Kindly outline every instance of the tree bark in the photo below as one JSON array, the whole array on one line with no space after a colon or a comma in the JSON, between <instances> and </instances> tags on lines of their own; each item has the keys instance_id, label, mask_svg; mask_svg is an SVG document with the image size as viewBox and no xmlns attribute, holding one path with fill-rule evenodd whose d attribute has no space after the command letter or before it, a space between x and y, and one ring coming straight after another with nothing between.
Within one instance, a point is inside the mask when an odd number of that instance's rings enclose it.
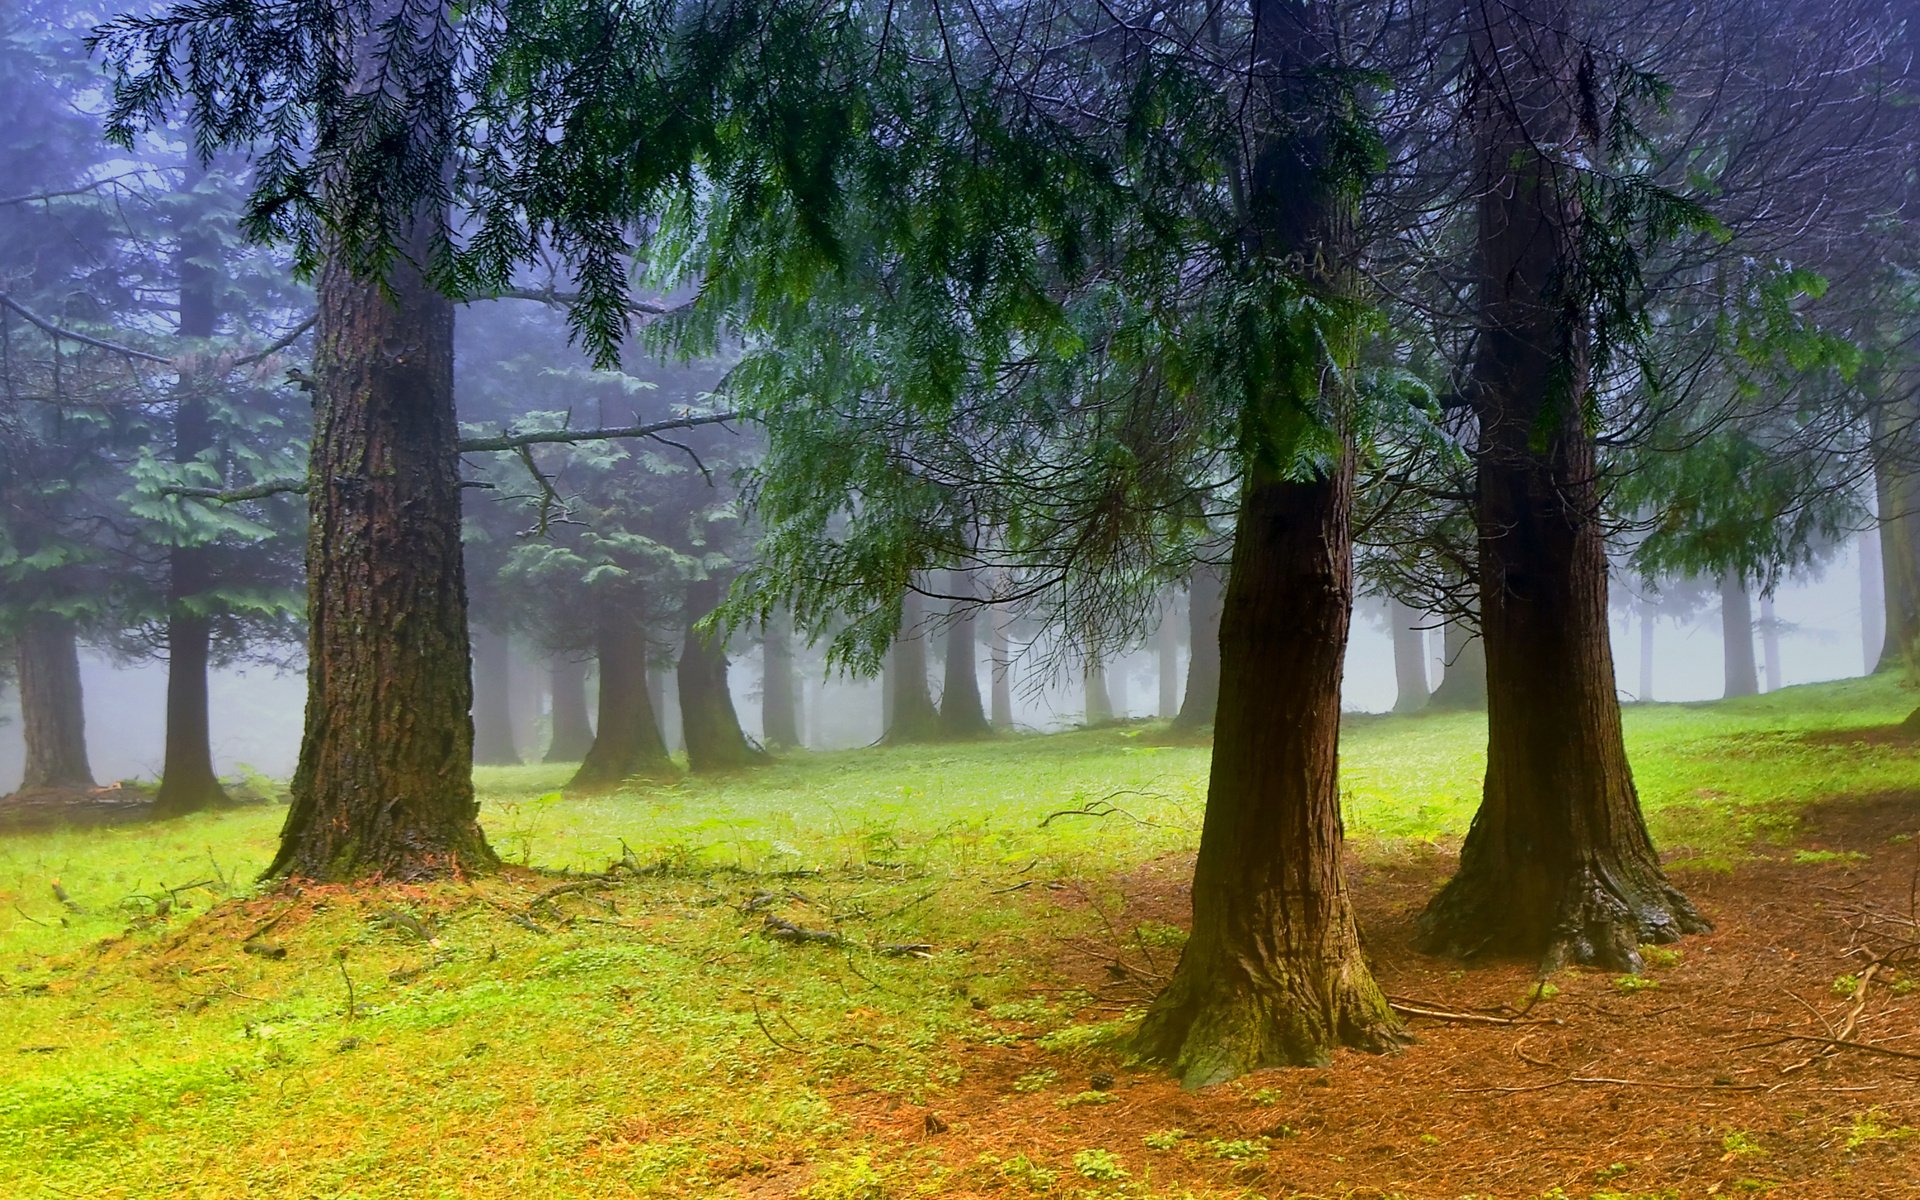
<instances>
[{"instance_id":1,"label":"tree bark","mask_svg":"<svg viewBox=\"0 0 1920 1200\"><path fill-rule=\"evenodd\" d=\"M1857 537L1860 582L1863 669L1870 674L1877 669L1886 640L1886 602L1881 557L1881 535L1878 529L1869 529Z\"/></svg>"},{"instance_id":2,"label":"tree bark","mask_svg":"<svg viewBox=\"0 0 1920 1200\"><path fill-rule=\"evenodd\" d=\"M18 683L25 750L24 775L20 790L90 789L96 786L88 757L76 630L69 619L45 612L28 615L16 634Z\"/></svg>"},{"instance_id":3,"label":"tree bark","mask_svg":"<svg viewBox=\"0 0 1920 1200\"><path fill-rule=\"evenodd\" d=\"M208 675L211 657L212 625L205 608L206 594L216 582L208 548L195 545L174 545L169 549L166 726L161 782L154 799L154 816L171 817L225 805L230 801L215 772L211 747ZM178 329L183 338L210 339L217 330L216 273L201 260L218 254L217 245L200 229L189 229L182 237L177 267L180 287ZM184 370L177 384L173 453L175 463L190 463L215 446L216 433L203 390L216 382L201 370ZM198 180L205 172L190 169L189 180Z\"/></svg>"},{"instance_id":4,"label":"tree bark","mask_svg":"<svg viewBox=\"0 0 1920 1200\"><path fill-rule=\"evenodd\" d=\"M549 763L580 762L592 746L594 734L586 698L587 665L562 653L554 656L549 667L549 688L551 700L549 745L543 761Z\"/></svg>"},{"instance_id":5,"label":"tree bark","mask_svg":"<svg viewBox=\"0 0 1920 1200\"><path fill-rule=\"evenodd\" d=\"M1012 659L1010 650L1009 627L1012 617L1003 609L996 606L990 616L989 637L991 700L991 724L995 729L1010 730L1014 727L1011 680Z\"/></svg>"},{"instance_id":6,"label":"tree bark","mask_svg":"<svg viewBox=\"0 0 1920 1200\"><path fill-rule=\"evenodd\" d=\"M511 704L512 682L510 642L505 633L480 625L470 629L473 690L474 762L485 765L518 765L521 760L515 743Z\"/></svg>"},{"instance_id":7,"label":"tree bark","mask_svg":"<svg viewBox=\"0 0 1920 1200\"><path fill-rule=\"evenodd\" d=\"M711 613L720 601L721 585L718 579L708 578L689 582L686 595L686 630L677 677L683 732L690 771L701 773L732 770L762 764L768 760L767 754L748 740L740 726L727 681L728 662L723 639L704 634L696 628L697 622Z\"/></svg>"},{"instance_id":8,"label":"tree bark","mask_svg":"<svg viewBox=\"0 0 1920 1200\"><path fill-rule=\"evenodd\" d=\"M1463 620L1456 619L1445 623L1443 635L1444 663L1441 682L1429 697L1429 708L1436 710L1461 711L1484 710L1487 706L1487 669L1485 643L1477 632Z\"/></svg>"},{"instance_id":9,"label":"tree bark","mask_svg":"<svg viewBox=\"0 0 1920 1200\"><path fill-rule=\"evenodd\" d=\"M1209 790L1192 892L1193 929L1169 984L1152 1004L1136 1039L1142 1056L1169 1063L1187 1086L1201 1086L1267 1066L1326 1063L1338 1045L1381 1051L1404 1036L1365 960L1341 869L1343 835L1337 774L1341 680L1351 613L1352 449L1300 480L1295 445L1268 443L1283 413L1346 410L1342 397L1297 394L1302 377L1336 388L1357 356L1352 337L1321 336L1339 370L1287 370L1260 377L1242 424L1246 473L1219 636L1222 664ZM1350 201L1331 171L1329 130L1294 118L1325 109L1314 80L1336 65L1330 4L1258 0L1254 25L1254 67L1266 93L1270 133L1259 143L1247 187L1257 249L1267 270L1314 263L1316 283L1338 299L1345 288L1353 249Z\"/></svg>"},{"instance_id":10,"label":"tree bark","mask_svg":"<svg viewBox=\"0 0 1920 1200\"><path fill-rule=\"evenodd\" d=\"M925 643L920 629L922 614L919 594L909 590L903 595L900 631L889 653L886 670L887 725L883 740L890 745L929 741L938 737L941 731L938 712L934 705L928 676Z\"/></svg>"},{"instance_id":11,"label":"tree bark","mask_svg":"<svg viewBox=\"0 0 1920 1200\"><path fill-rule=\"evenodd\" d=\"M768 745L774 747L795 747L802 744L792 655L791 620L784 612L777 612L769 618L763 630L762 728Z\"/></svg>"},{"instance_id":12,"label":"tree bark","mask_svg":"<svg viewBox=\"0 0 1920 1200\"><path fill-rule=\"evenodd\" d=\"M1586 316L1555 293L1575 260L1580 215L1569 179L1539 148L1574 145L1577 49L1568 0L1478 1L1471 11L1470 67L1480 88L1479 339L1471 387L1480 433L1476 452L1480 606L1488 673L1489 746L1483 800L1463 846L1459 871L1422 913L1419 938L1427 949L1451 954L1510 953L1539 957L1550 969L1568 961L1637 972L1643 942L1668 942L1708 927L1663 873L1644 825L1623 740L1609 635L1608 572L1600 519L1594 442L1586 426Z\"/></svg>"},{"instance_id":13,"label":"tree bark","mask_svg":"<svg viewBox=\"0 0 1920 1200\"><path fill-rule=\"evenodd\" d=\"M945 632L944 679L939 711L940 730L943 736L952 739L979 738L992 732L982 701L977 672L977 630L971 602L978 596L972 573L953 569L947 573L947 589L950 595L964 598L956 601Z\"/></svg>"},{"instance_id":14,"label":"tree bark","mask_svg":"<svg viewBox=\"0 0 1920 1200\"><path fill-rule=\"evenodd\" d=\"M1736 572L1721 575L1719 583L1723 637L1724 697L1735 698L1756 695L1759 689L1750 598L1745 582Z\"/></svg>"},{"instance_id":15,"label":"tree bark","mask_svg":"<svg viewBox=\"0 0 1920 1200\"><path fill-rule=\"evenodd\" d=\"M567 791L588 792L612 790L635 776L665 776L674 771L648 687L648 646L644 626L636 610L618 598L601 598L596 620L596 645L599 674L598 717L593 742L567 786Z\"/></svg>"},{"instance_id":16,"label":"tree bark","mask_svg":"<svg viewBox=\"0 0 1920 1200\"><path fill-rule=\"evenodd\" d=\"M1213 724L1221 689L1221 628L1224 582L1220 567L1209 563L1196 563L1189 577L1189 660L1184 700L1173 724L1177 729L1196 730Z\"/></svg>"},{"instance_id":17,"label":"tree bark","mask_svg":"<svg viewBox=\"0 0 1920 1200\"><path fill-rule=\"evenodd\" d=\"M1162 598L1161 617L1155 636L1157 661L1156 680L1158 695L1158 716L1171 720L1177 716L1180 703L1179 633L1176 619L1177 609L1174 597L1170 594Z\"/></svg>"},{"instance_id":18,"label":"tree bark","mask_svg":"<svg viewBox=\"0 0 1920 1200\"><path fill-rule=\"evenodd\" d=\"M1883 596L1883 638L1875 671L1905 669L1920 650L1920 475L1906 468L1905 464L1876 458L1874 470L1880 524L1878 529Z\"/></svg>"},{"instance_id":19,"label":"tree bark","mask_svg":"<svg viewBox=\"0 0 1920 1200\"><path fill-rule=\"evenodd\" d=\"M1393 711L1401 714L1417 712L1426 706L1429 696L1426 658L1425 631L1419 625L1419 614L1396 598L1389 598L1388 609L1396 677L1396 698Z\"/></svg>"}]
</instances>

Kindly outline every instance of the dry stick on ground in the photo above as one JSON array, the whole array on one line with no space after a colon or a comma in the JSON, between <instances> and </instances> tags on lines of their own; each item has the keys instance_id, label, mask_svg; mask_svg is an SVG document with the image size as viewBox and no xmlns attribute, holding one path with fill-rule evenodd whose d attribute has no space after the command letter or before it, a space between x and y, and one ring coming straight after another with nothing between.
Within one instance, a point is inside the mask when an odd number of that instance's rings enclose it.
<instances>
[{"instance_id":1,"label":"dry stick on ground","mask_svg":"<svg viewBox=\"0 0 1920 1200\"><path fill-rule=\"evenodd\" d=\"M1557 1025L1565 1024L1558 1018L1532 1018L1524 1015L1504 1016L1450 1010L1415 1001L1388 997L1389 1007L1394 1011L1405 1015L1458 1023L1481 1024L1500 1026Z\"/></svg>"},{"instance_id":2,"label":"dry stick on ground","mask_svg":"<svg viewBox=\"0 0 1920 1200\"><path fill-rule=\"evenodd\" d=\"M1700 1084L1675 1083L1607 1077L1566 1076L1560 1079L1540 1084L1512 1086L1495 1086L1451 1089L1455 1094L1518 1093L1541 1091L1568 1085L1602 1085L1636 1087L1663 1090L1688 1091L1747 1092L1771 1090L1766 1085L1754 1084L1747 1085L1710 1083Z\"/></svg>"},{"instance_id":3,"label":"dry stick on ground","mask_svg":"<svg viewBox=\"0 0 1920 1200\"><path fill-rule=\"evenodd\" d=\"M1734 1047L1738 1050L1748 1050L1769 1047L1794 1042L1812 1042L1839 1049L1848 1049L1911 1061L1920 1061L1920 1052L1906 1051L1878 1044L1811 1034L1787 1034L1775 1038Z\"/></svg>"}]
</instances>

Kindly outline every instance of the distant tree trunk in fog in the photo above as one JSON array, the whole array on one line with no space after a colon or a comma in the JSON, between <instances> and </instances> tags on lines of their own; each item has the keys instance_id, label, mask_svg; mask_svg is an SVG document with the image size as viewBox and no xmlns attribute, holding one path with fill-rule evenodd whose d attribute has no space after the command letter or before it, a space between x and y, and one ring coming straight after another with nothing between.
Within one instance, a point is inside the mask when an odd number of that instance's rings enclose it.
<instances>
[{"instance_id":1,"label":"distant tree trunk in fog","mask_svg":"<svg viewBox=\"0 0 1920 1200\"><path fill-rule=\"evenodd\" d=\"M599 670L598 718L593 742L566 788L571 791L607 791L634 777L667 775L673 770L648 685L648 645L643 621L629 599L602 599L596 621L596 645Z\"/></svg>"},{"instance_id":2,"label":"distant tree trunk in fog","mask_svg":"<svg viewBox=\"0 0 1920 1200\"><path fill-rule=\"evenodd\" d=\"M1173 595L1164 595L1160 607L1161 617L1156 633L1156 675L1158 716L1170 720L1177 716L1180 700L1179 648L1180 642L1177 620L1177 609Z\"/></svg>"},{"instance_id":3,"label":"distant tree trunk in fog","mask_svg":"<svg viewBox=\"0 0 1920 1200\"><path fill-rule=\"evenodd\" d=\"M1902 464L1876 461L1874 470L1879 516L1879 545L1883 595L1883 640L1876 670L1904 669L1911 654L1920 650L1920 476Z\"/></svg>"},{"instance_id":4,"label":"distant tree trunk in fog","mask_svg":"<svg viewBox=\"0 0 1920 1200\"><path fill-rule=\"evenodd\" d=\"M933 701L928 677L926 648L921 629L922 609L920 595L908 589L902 600L900 629L888 656L885 671L887 714L884 740L891 745L931 740L940 734L939 715Z\"/></svg>"},{"instance_id":5,"label":"distant tree trunk in fog","mask_svg":"<svg viewBox=\"0 0 1920 1200\"><path fill-rule=\"evenodd\" d=\"M790 617L782 610L772 614L765 624L762 633L762 729L769 747L795 747L801 745L792 652Z\"/></svg>"},{"instance_id":6,"label":"distant tree trunk in fog","mask_svg":"<svg viewBox=\"0 0 1920 1200\"><path fill-rule=\"evenodd\" d=\"M1214 721L1219 698L1221 676L1220 641L1222 606L1226 581L1223 568L1209 563L1196 563L1189 577L1189 660L1184 700L1173 725L1189 731L1211 725Z\"/></svg>"},{"instance_id":7,"label":"distant tree trunk in fog","mask_svg":"<svg viewBox=\"0 0 1920 1200\"><path fill-rule=\"evenodd\" d=\"M1091 726L1112 722L1115 718L1115 711L1110 691L1104 661L1098 654L1091 654L1085 663L1083 681L1084 686L1085 724Z\"/></svg>"},{"instance_id":8,"label":"distant tree trunk in fog","mask_svg":"<svg viewBox=\"0 0 1920 1200\"><path fill-rule=\"evenodd\" d=\"M543 761L550 763L580 762L593 744L594 737L586 696L587 664L560 652L552 658L549 670L551 705L549 745Z\"/></svg>"},{"instance_id":9,"label":"distant tree trunk in fog","mask_svg":"<svg viewBox=\"0 0 1920 1200\"><path fill-rule=\"evenodd\" d=\"M1881 557L1881 532L1876 528L1865 530L1856 540L1859 558L1860 584L1860 604L1864 670L1870 674L1879 667L1886 640L1886 599Z\"/></svg>"},{"instance_id":10,"label":"distant tree trunk in fog","mask_svg":"<svg viewBox=\"0 0 1920 1200\"><path fill-rule=\"evenodd\" d=\"M1388 617L1391 628L1396 681L1396 700L1392 711L1403 714L1419 711L1426 706L1429 696L1426 658L1425 631L1420 625L1420 614L1396 598L1388 599Z\"/></svg>"},{"instance_id":11,"label":"distant tree trunk in fog","mask_svg":"<svg viewBox=\"0 0 1920 1200\"><path fill-rule=\"evenodd\" d=\"M1763 678L1765 691L1774 692L1784 686L1783 666L1781 660L1781 644L1778 624L1773 597L1769 594L1763 594L1760 600L1760 615L1759 626L1763 656Z\"/></svg>"},{"instance_id":12,"label":"distant tree trunk in fog","mask_svg":"<svg viewBox=\"0 0 1920 1200\"><path fill-rule=\"evenodd\" d=\"M1487 702L1487 668L1484 643L1476 632L1463 620L1455 619L1445 623L1443 637L1444 668L1440 685L1433 692L1429 701L1429 708L1459 711L1485 709Z\"/></svg>"},{"instance_id":13,"label":"distant tree trunk in fog","mask_svg":"<svg viewBox=\"0 0 1920 1200\"><path fill-rule=\"evenodd\" d=\"M515 744L511 706L512 680L510 643L507 634L482 626L476 626L470 632L472 667L474 742L474 762L483 765L518 765L521 760Z\"/></svg>"},{"instance_id":14,"label":"distant tree trunk in fog","mask_svg":"<svg viewBox=\"0 0 1920 1200\"><path fill-rule=\"evenodd\" d=\"M1723 639L1725 698L1733 698L1757 695L1759 688L1754 643L1754 631L1749 593L1745 583L1738 573L1729 572L1721 576L1719 583Z\"/></svg>"},{"instance_id":15,"label":"distant tree trunk in fog","mask_svg":"<svg viewBox=\"0 0 1920 1200\"><path fill-rule=\"evenodd\" d=\"M75 626L68 619L49 613L30 614L16 634L17 671L25 750L22 791L62 788L86 789L96 786L87 755L83 701Z\"/></svg>"},{"instance_id":16,"label":"distant tree trunk in fog","mask_svg":"<svg viewBox=\"0 0 1920 1200\"><path fill-rule=\"evenodd\" d=\"M224 805L230 801L215 772L211 747L209 688L212 630L210 617L193 604L214 586L214 570L206 547L177 545L169 549L168 585L166 730L161 781L154 800L154 816L171 817ZM218 255L218 246L198 227L182 235L179 257L179 332L184 338L207 339L215 335L217 324L216 273L203 260ZM173 456L175 463L191 463L216 445L215 429L203 391L216 383L205 371L183 371L176 385ZM205 173L195 166L188 171L189 186Z\"/></svg>"},{"instance_id":17,"label":"distant tree trunk in fog","mask_svg":"<svg viewBox=\"0 0 1920 1200\"><path fill-rule=\"evenodd\" d=\"M957 598L945 632L944 679L939 711L940 728L943 736L956 739L980 737L992 732L979 689L977 665L977 631L972 602L979 593L971 572L955 570L947 573L947 592Z\"/></svg>"},{"instance_id":18,"label":"distant tree trunk in fog","mask_svg":"<svg viewBox=\"0 0 1920 1200\"><path fill-rule=\"evenodd\" d=\"M997 606L991 610L989 632L991 699L991 723L995 729L1011 730L1014 726L1011 686L1011 656L1008 627L1012 619L1011 614Z\"/></svg>"},{"instance_id":19,"label":"distant tree trunk in fog","mask_svg":"<svg viewBox=\"0 0 1920 1200\"><path fill-rule=\"evenodd\" d=\"M721 580L709 577L688 583L685 603L686 625L677 675L677 687L689 768L696 773L723 771L762 764L769 759L766 752L749 742L740 725L728 683L728 661L723 637L708 635L696 629L697 623L712 613L722 597Z\"/></svg>"},{"instance_id":20,"label":"distant tree trunk in fog","mask_svg":"<svg viewBox=\"0 0 1920 1200\"><path fill-rule=\"evenodd\" d=\"M1654 701L1655 629L1657 608L1643 599L1639 604L1639 702L1650 703Z\"/></svg>"}]
</instances>

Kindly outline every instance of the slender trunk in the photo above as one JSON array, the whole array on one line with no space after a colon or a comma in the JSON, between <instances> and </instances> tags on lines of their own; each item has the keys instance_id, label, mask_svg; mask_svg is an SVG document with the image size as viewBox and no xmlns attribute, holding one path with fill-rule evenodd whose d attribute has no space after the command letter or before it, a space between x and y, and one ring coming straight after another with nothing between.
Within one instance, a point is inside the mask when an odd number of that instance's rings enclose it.
<instances>
[{"instance_id":1,"label":"slender trunk","mask_svg":"<svg viewBox=\"0 0 1920 1200\"><path fill-rule=\"evenodd\" d=\"M980 737L992 732L979 689L976 650L978 640L972 602L977 596L974 578L969 572L954 570L947 573L948 593L964 599L957 600L945 631L945 666L939 717L942 736L957 739Z\"/></svg>"},{"instance_id":2,"label":"slender trunk","mask_svg":"<svg viewBox=\"0 0 1920 1200\"><path fill-rule=\"evenodd\" d=\"M211 748L208 675L211 657L212 626L203 604L215 581L207 547L176 544L169 550L166 725L161 783L154 799L154 815L166 818L224 805L230 801L216 775ZM217 244L197 228L182 235L178 265L180 288L178 330L184 338L209 339L217 327L216 275L202 260L218 254ZM191 463L216 445L216 432L203 391L216 383L205 371L186 370L177 383L173 454L175 463ZM198 179L204 172L192 170L188 179Z\"/></svg>"},{"instance_id":3,"label":"slender trunk","mask_svg":"<svg viewBox=\"0 0 1920 1200\"><path fill-rule=\"evenodd\" d=\"M1180 702L1179 635L1175 598L1170 594L1162 598L1161 617L1156 633L1156 673L1158 716L1170 720L1177 716Z\"/></svg>"},{"instance_id":4,"label":"slender trunk","mask_svg":"<svg viewBox=\"0 0 1920 1200\"><path fill-rule=\"evenodd\" d=\"M1177 727L1190 730L1213 725L1221 688L1221 628L1224 582L1221 569L1212 563L1196 563L1190 575L1188 591L1189 611L1189 660L1184 700L1173 724Z\"/></svg>"},{"instance_id":5,"label":"slender trunk","mask_svg":"<svg viewBox=\"0 0 1920 1200\"><path fill-rule=\"evenodd\" d=\"M26 618L16 635L18 683L25 750L24 775L20 790L65 789L89 789L96 786L88 758L76 631L71 621L49 613L35 613Z\"/></svg>"},{"instance_id":6,"label":"slender trunk","mask_svg":"<svg viewBox=\"0 0 1920 1200\"><path fill-rule=\"evenodd\" d=\"M1480 636L1464 619L1447 621L1443 633L1444 663L1441 682L1430 697L1429 707L1436 710L1464 711L1483 710L1487 705L1487 668L1485 644Z\"/></svg>"},{"instance_id":7,"label":"slender trunk","mask_svg":"<svg viewBox=\"0 0 1920 1200\"><path fill-rule=\"evenodd\" d=\"M740 726L727 681L728 663L723 639L709 636L695 629L696 623L711 613L721 598L721 582L709 577L688 583L686 598L687 627L677 674L678 693L689 768L696 773L730 770L764 763L769 756L749 741Z\"/></svg>"},{"instance_id":8,"label":"slender trunk","mask_svg":"<svg viewBox=\"0 0 1920 1200\"><path fill-rule=\"evenodd\" d=\"M1643 703L1654 702L1655 634L1656 611L1652 605L1642 602L1639 625L1639 700Z\"/></svg>"},{"instance_id":9,"label":"slender trunk","mask_svg":"<svg viewBox=\"0 0 1920 1200\"><path fill-rule=\"evenodd\" d=\"M922 618L920 597L910 589L903 595L900 631L889 653L886 669L887 722L884 739L888 744L901 744L931 740L940 734L939 715L935 707L928 678L926 648L920 627Z\"/></svg>"},{"instance_id":10,"label":"slender trunk","mask_svg":"<svg viewBox=\"0 0 1920 1200\"><path fill-rule=\"evenodd\" d=\"M599 671L598 716L593 742L566 788L571 792L609 791L635 776L660 776L670 774L673 769L648 687L648 647L644 626L636 609L624 598L600 598L596 622L596 649Z\"/></svg>"},{"instance_id":11,"label":"slender trunk","mask_svg":"<svg viewBox=\"0 0 1920 1200\"><path fill-rule=\"evenodd\" d=\"M1859 558L1863 668L1870 674L1878 667L1886 641L1886 601L1881 556L1881 535L1878 529L1869 529L1859 535L1856 541Z\"/></svg>"},{"instance_id":12,"label":"slender trunk","mask_svg":"<svg viewBox=\"0 0 1920 1200\"><path fill-rule=\"evenodd\" d=\"M1085 724L1089 726L1111 723L1115 718L1104 662L1097 653L1090 656L1086 662L1083 675Z\"/></svg>"},{"instance_id":13,"label":"slender trunk","mask_svg":"<svg viewBox=\"0 0 1920 1200\"><path fill-rule=\"evenodd\" d=\"M1875 459L1874 470L1880 526L1878 530L1883 597L1883 638L1875 671L1904 669L1920 650L1920 476L1900 461L1889 461L1883 456ZM1897 419L1903 427L1914 419L1906 413L1913 406L1911 400L1903 405ZM1879 418L1875 425L1883 425L1886 418Z\"/></svg>"},{"instance_id":14,"label":"slender trunk","mask_svg":"<svg viewBox=\"0 0 1920 1200\"><path fill-rule=\"evenodd\" d=\"M1722 574L1719 584L1723 640L1725 698L1752 696L1760 692L1754 646L1754 632L1749 594L1744 580L1736 573Z\"/></svg>"},{"instance_id":15,"label":"slender trunk","mask_svg":"<svg viewBox=\"0 0 1920 1200\"><path fill-rule=\"evenodd\" d=\"M1429 696L1424 629L1419 626L1419 614L1396 598L1389 598L1388 610L1396 675L1396 699L1393 709L1395 713L1409 713L1418 711L1426 706Z\"/></svg>"},{"instance_id":16,"label":"slender trunk","mask_svg":"<svg viewBox=\"0 0 1920 1200\"><path fill-rule=\"evenodd\" d=\"M586 696L587 665L562 653L554 655L549 668L549 687L551 699L549 745L543 760L548 763L580 762L591 747L594 737Z\"/></svg>"},{"instance_id":17,"label":"slender trunk","mask_svg":"<svg viewBox=\"0 0 1920 1200\"><path fill-rule=\"evenodd\" d=\"M793 747L801 745L791 642L791 620L786 614L777 612L770 617L763 628L762 729L769 747Z\"/></svg>"},{"instance_id":18,"label":"slender trunk","mask_svg":"<svg viewBox=\"0 0 1920 1200\"><path fill-rule=\"evenodd\" d=\"M470 629L473 690L474 762L486 765L518 765L521 760L515 743L511 707L512 684L510 642L505 633L480 625Z\"/></svg>"},{"instance_id":19,"label":"slender trunk","mask_svg":"<svg viewBox=\"0 0 1920 1200\"><path fill-rule=\"evenodd\" d=\"M1764 662L1764 687L1767 692L1774 692L1784 686L1783 666L1781 660L1781 642L1773 597L1764 593L1760 600L1760 615L1759 626Z\"/></svg>"},{"instance_id":20,"label":"slender trunk","mask_svg":"<svg viewBox=\"0 0 1920 1200\"><path fill-rule=\"evenodd\" d=\"M1010 649L1009 628L1012 618L1004 609L995 606L990 617L989 638L991 693L991 724L995 729L1010 730L1014 727L1011 680L1012 659Z\"/></svg>"},{"instance_id":21,"label":"slender trunk","mask_svg":"<svg viewBox=\"0 0 1920 1200\"><path fill-rule=\"evenodd\" d=\"M1344 398L1295 392L1302 377L1336 387L1357 357L1351 338L1322 338L1339 370L1284 370L1263 377L1242 423L1246 472L1219 635L1222 664L1209 790L1192 890L1193 927L1173 976L1146 1015L1136 1039L1142 1056L1170 1063L1187 1086L1202 1086L1262 1067L1327 1062L1336 1046L1389 1049L1403 1034L1365 960L1341 869L1343 835L1337 774L1341 682L1352 603L1351 549L1352 455L1347 447L1310 479L1296 478L1297 446L1269 444L1283 413L1344 410ZM1253 56L1277 132L1261 141L1247 181L1256 245L1269 271L1297 261L1316 265L1316 280L1337 300L1344 292L1354 242L1347 193L1330 177L1330 131L1292 118L1325 111L1322 73L1336 64L1330 4L1257 0Z\"/></svg>"},{"instance_id":22,"label":"slender trunk","mask_svg":"<svg viewBox=\"0 0 1920 1200\"><path fill-rule=\"evenodd\" d=\"M1487 657L1489 744L1483 800L1462 848L1459 871L1422 914L1419 933L1426 948L1452 954L1507 953L1638 971L1641 943L1670 941L1707 925L1664 876L1644 824L1623 740L1608 622L1608 569L1602 532L1594 442L1585 425L1585 317L1555 294L1574 256L1581 213L1564 171L1539 148L1574 144L1577 50L1568 0L1479 1L1474 8L1470 67L1480 88L1479 339L1471 383L1480 436L1476 453L1480 615Z\"/></svg>"}]
</instances>

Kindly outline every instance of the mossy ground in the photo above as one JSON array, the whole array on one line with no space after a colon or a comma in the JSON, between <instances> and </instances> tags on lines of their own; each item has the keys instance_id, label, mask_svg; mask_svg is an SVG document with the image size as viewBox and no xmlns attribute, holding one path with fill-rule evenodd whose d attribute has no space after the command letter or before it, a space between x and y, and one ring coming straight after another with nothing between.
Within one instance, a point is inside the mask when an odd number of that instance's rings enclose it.
<instances>
[{"instance_id":1,"label":"mossy ground","mask_svg":"<svg viewBox=\"0 0 1920 1200\"><path fill-rule=\"evenodd\" d=\"M1320 1176L1276 1169L1287 1134L1211 1137L1246 1153L1187 1152L1210 1138L1114 1141L1126 1119L1162 1130L1207 1119L1158 1109L1153 1083L1111 1104L1087 1084L1092 1059L1138 1013L1099 985L1130 961L1140 986L1178 950L1179 874L1196 839L1206 782L1206 748L1164 743L1152 725L960 745L791 756L766 769L579 800L557 797L567 765L481 770L484 826L511 870L501 877L406 888L255 891L284 811L275 804L170 822L0 837L0 1196L505 1197L775 1195L851 1200L920 1195L1281 1196ZM1920 793L1920 753L1874 731L1901 721L1914 698L1887 678L1801 688L1738 703L1630 709L1629 742L1655 837L1685 878L1708 883L1775 847L1790 865L1801 815L1818 802ZM1475 715L1351 719L1342 765L1364 917L1370 882L1394 921L1440 876L1476 805L1485 726ZM990 1123L1012 1104L1063 1147L1052 1157ZM1389 1178L1355 1166L1313 1194L1386 1195ZM840 944L792 944L763 936L767 916L843 936ZM1849 870L1860 851L1803 846L1800 872ZM1876 1129L1907 1128L1876 1092L1847 1110ZM978 1112L966 1155L939 1129L941 1112ZM640 867L602 886L553 890L619 859ZM1890 1133L1847 1149L1854 1156L1920 1145ZM1636 1194L1569 1177L1565 1195ZM1151 877L1161 907L1132 901L1129 882ZM1597 977L1595 1003L1640 1003ZM1724 1136L1703 1119L1701 1136L1717 1161ZM1406 896L1382 900L1398 870Z\"/></svg>"}]
</instances>

